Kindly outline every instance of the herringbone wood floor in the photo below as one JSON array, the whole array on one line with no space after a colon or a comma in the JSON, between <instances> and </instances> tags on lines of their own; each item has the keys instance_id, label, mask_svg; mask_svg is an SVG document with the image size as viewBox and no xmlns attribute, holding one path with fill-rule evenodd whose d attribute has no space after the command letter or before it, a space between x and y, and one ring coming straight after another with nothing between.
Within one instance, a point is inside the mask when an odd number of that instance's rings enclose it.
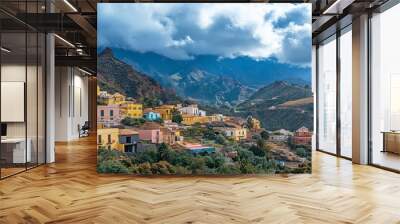
<instances>
[{"instance_id":1,"label":"herringbone wood floor","mask_svg":"<svg viewBox=\"0 0 400 224\"><path fill-rule=\"evenodd\" d=\"M204 177L158 178L150 178L114 175L98 175L95 170L96 156L95 138L91 138L80 141L57 145L57 163L43 166L19 175L0 181L0 223L172 223L302 223L400 223L400 175L366 166L353 165L348 161L317 152L313 154L313 175L307 175L248 177L208 178Z\"/></svg>"}]
</instances>

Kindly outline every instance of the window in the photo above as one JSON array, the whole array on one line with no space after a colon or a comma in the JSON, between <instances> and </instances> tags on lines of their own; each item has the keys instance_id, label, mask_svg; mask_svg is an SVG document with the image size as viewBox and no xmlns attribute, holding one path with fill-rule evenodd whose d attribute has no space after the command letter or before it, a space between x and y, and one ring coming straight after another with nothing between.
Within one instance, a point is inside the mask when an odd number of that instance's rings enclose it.
<instances>
[{"instance_id":1,"label":"window","mask_svg":"<svg viewBox=\"0 0 400 224\"><path fill-rule=\"evenodd\" d=\"M371 19L372 38L371 61L372 72L371 70L370 117L371 122L370 129L372 145L370 153L371 161L373 164L396 170L400 170L400 82L400 66L398 54L400 51L400 34L396 28L400 19L400 3L387 10L379 14L375 14Z\"/></svg>"},{"instance_id":2,"label":"window","mask_svg":"<svg viewBox=\"0 0 400 224\"><path fill-rule=\"evenodd\" d=\"M321 150L332 153L336 153L336 131L337 133L336 124L336 93L337 95L336 86L336 78L337 74L336 69L336 36L333 36L319 46L318 51L318 114L318 149Z\"/></svg>"},{"instance_id":3,"label":"window","mask_svg":"<svg viewBox=\"0 0 400 224\"><path fill-rule=\"evenodd\" d=\"M112 143L112 139L110 133L108 136L108 144L111 144Z\"/></svg>"},{"instance_id":4,"label":"window","mask_svg":"<svg viewBox=\"0 0 400 224\"><path fill-rule=\"evenodd\" d=\"M352 158L352 38L351 25L347 29L343 30L340 39L340 123L340 154L345 157Z\"/></svg>"},{"instance_id":5,"label":"window","mask_svg":"<svg viewBox=\"0 0 400 224\"><path fill-rule=\"evenodd\" d=\"M2 126L6 125L5 137L16 142L16 144L0 144L0 179L4 178L39 165L45 163L45 119L45 60L46 56L45 47L46 41L45 34L40 32L32 27L28 27L17 21L16 17L10 16L15 13L13 11L16 5L19 9L17 14L19 18L27 16L24 13L33 13L44 12L40 9L43 4L43 0L38 0L33 2L21 1L14 3L10 1L1 1L0 5L10 9L10 14L1 11L0 16L2 23L5 21L13 26L6 26L0 25L0 43L1 47L0 54L0 79L1 83L0 88L1 96L0 101L0 106Z\"/></svg>"},{"instance_id":6,"label":"window","mask_svg":"<svg viewBox=\"0 0 400 224\"><path fill-rule=\"evenodd\" d=\"M126 136L126 143L132 143L132 139L129 135L127 138Z\"/></svg>"},{"instance_id":7,"label":"window","mask_svg":"<svg viewBox=\"0 0 400 224\"><path fill-rule=\"evenodd\" d=\"M98 144L102 144L102 139L101 135L98 135Z\"/></svg>"},{"instance_id":8,"label":"window","mask_svg":"<svg viewBox=\"0 0 400 224\"><path fill-rule=\"evenodd\" d=\"M103 117L104 117L104 110L101 110L100 112L100 116Z\"/></svg>"},{"instance_id":9,"label":"window","mask_svg":"<svg viewBox=\"0 0 400 224\"><path fill-rule=\"evenodd\" d=\"M113 117L114 115L114 111L112 110L110 110L110 116Z\"/></svg>"}]
</instances>

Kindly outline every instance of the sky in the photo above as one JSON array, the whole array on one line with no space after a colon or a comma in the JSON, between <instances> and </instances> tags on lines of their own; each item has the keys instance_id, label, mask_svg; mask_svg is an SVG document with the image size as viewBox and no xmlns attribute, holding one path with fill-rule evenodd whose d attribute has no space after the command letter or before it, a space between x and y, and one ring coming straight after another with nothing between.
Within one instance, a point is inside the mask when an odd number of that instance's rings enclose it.
<instances>
[{"instance_id":1,"label":"sky","mask_svg":"<svg viewBox=\"0 0 400 224\"><path fill-rule=\"evenodd\" d=\"M222 58L233 58L241 56L246 56L258 61L269 59L275 59L280 62L302 67L311 65L311 4L255 3L159 3L100 3L98 7L98 46L102 48L107 47L143 52L153 52L177 60L190 60L199 55L213 55Z\"/></svg>"}]
</instances>

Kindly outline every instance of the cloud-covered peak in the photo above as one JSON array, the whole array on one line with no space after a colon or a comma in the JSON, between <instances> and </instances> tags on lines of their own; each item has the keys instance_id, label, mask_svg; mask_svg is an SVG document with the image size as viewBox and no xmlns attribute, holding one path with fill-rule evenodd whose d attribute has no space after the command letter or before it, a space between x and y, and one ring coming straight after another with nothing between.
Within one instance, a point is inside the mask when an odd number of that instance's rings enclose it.
<instances>
[{"instance_id":1,"label":"cloud-covered peak","mask_svg":"<svg viewBox=\"0 0 400 224\"><path fill-rule=\"evenodd\" d=\"M173 4L151 3L127 4L105 4L98 5L98 27L99 31L98 40L98 47L112 47L142 52L153 52L177 60L189 60L200 55L214 55L220 58L232 58L240 56L247 56L257 60L272 58L277 58L280 62L309 67L311 59L311 11L310 4L295 4L235 3L203 3L189 4L179 3Z\"/></svg>"}]
</instances>

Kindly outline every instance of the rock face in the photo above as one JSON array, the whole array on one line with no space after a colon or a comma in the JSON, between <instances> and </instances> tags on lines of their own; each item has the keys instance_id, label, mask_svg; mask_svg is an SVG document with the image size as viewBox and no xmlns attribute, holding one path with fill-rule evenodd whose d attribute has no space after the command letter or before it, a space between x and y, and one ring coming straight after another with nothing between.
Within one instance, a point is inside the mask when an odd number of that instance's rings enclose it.
<instances>
[{"instance_id":1,"label":"rock face","mask_svg":"<svg viewBox=\"0 0 400 224\"><path fill-rule=\"evenodd\" d=\"M107 48L98 55L98 73L97 77L100 88L109 92L112 93L118 92L141 101L149 101L153 100L155 101L160 100L165 103L172 102L179 100L174 91L172 90L162 88L154 79L139 72L134 69L129 65L114 57L112 50Z\"/></svg>"}]
</instances>

